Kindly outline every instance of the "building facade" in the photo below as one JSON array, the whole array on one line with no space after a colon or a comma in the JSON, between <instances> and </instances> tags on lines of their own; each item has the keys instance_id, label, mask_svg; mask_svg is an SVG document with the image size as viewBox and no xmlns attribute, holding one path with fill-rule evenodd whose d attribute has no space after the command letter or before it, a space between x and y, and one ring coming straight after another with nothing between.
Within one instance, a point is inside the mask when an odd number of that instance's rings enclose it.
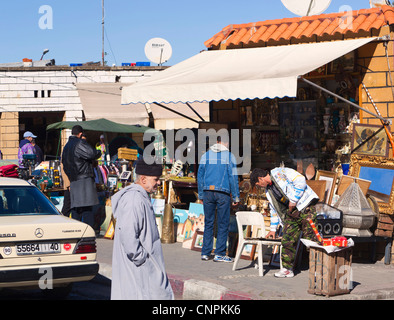
<instances>
[{"instance_id":1,"label":"building facade","mask_svg":"<svg viewBox=\"0 0 394 320\"><path fill-rule=\"evenodd\" d=\"M254 22L250 23L228 25L204 43L208 50L228 50L246 48L287 46L325 42L334 42L365 38L377 39L351 52L350 57L341 57L342 61L349 63L344 70L335 69L339 61L334 61L303 77L331 91L351 100L361 107L390 121L394 120L394 55L393 51L394 41L394 8L390 6L383 6L376 8L312 16ZM286 106L278 111L278 121L273 124L263 118L271 119L270 106L276 103L258 99L248 101L236 100L212 102L211 121L217 123L226 123L232 128L248 128L252 130L252 138L257 146L252 153L252 166L277 167L283 160L287 165L295 166L296 154L292 153L292 148L301 148L299 140L306 138L307 132L305 128L298 128L298 144L283 148L291 136L284 131L283 124L293 124L297 121L303 123L305 119L286 118ZM316 90L299 81L297 98L283 98L279 100L279 105L299 102L304 105L306 100L317 100L317 112L313 119L316 124L315 133L310 133L316 137L313 148L306 144L299 157L307 158L311 148L316 150L311 159L319 158L319 162L315 163L318 168L325 170L332 170L335 155L328 156L326 150L332 152L350 142L351 137L346 137L330 129L330 134L324 134L323 130L324 106L319 101ZM357 112L361 123L373 125L381 125L381 121L369 113L338 104L329 113L331 120L334 112L345 113L348 126L350 113ZM245 119L247 110L251 110L249 125ZM365 89L366 87L375 104L370 100ZM290 153L291 161L284 155ZM267 145L271 146L266 150L262 149ZM259 111L254 115L254 109ZM317 156L317 150L322 151ZM390 131L394 131L393 125Z\"/></svg>"},{"instance_id":2,"label":"building facade","mask_svg":"<svg viewBox=\"0 0 394 320\"><path fill-rule=\"evenodd\" d=\"M119 67L79 66L75 67L65 66L35 66L30 66L10 66L0 65L0 149L3 155L3 159L17 159L19 142L23 137L24 131L30 131L37 135L37 143L43 148L45 147L44 153L48 155L56 155L59 138L59 132L47 132L46 127L50 124L61 121L81 121L86 119L84 108L80 95L81 90L90 90L78 88L78 84L119 84L119 90L125 83L129 85L162 70L167 67L145 67L125 66ZM61 137L63 146L69 134L68 130L64 130ZM120 107L116 105L107 108ZM138 123L125 123L129 125ZM101 117L98 113L97 118Z\"/></svg>"}]
</instances>

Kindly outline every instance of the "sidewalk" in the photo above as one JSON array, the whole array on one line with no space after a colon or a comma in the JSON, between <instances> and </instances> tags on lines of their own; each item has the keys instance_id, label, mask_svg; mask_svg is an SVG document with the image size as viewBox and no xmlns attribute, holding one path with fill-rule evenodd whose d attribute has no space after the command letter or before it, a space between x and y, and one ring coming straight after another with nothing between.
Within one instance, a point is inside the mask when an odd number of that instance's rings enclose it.
<instances>
[{"instance_id":1,"label":"sidewalk","mask_svg":"<svg viewBox=\"0 0 394 320\"><path fill-rule=\"evenodd\" d=\"M264 263L264 276L259 278L257 269L252 266L250 261L241 259L238 270L232 271L233 263L219 263L211 261L201 261L199 252L183 248L181 243L162 244L165 261L166 270L171 282L176 298L180 300L275 300L283 299L288 300L363 300L394 299L394 264L386 265L381 262L366 264L352 263L353 281L353 290L348 294L328 298L307 293L308 283L308 270L302 270L292 278L281 279L275 278L274 273L279 269L269 269L268 263ZM97 259L100 265L99 273L110 279L112 274L112 251L113 241L102 238L97 238Z\"/></svg>"}]
</instances>

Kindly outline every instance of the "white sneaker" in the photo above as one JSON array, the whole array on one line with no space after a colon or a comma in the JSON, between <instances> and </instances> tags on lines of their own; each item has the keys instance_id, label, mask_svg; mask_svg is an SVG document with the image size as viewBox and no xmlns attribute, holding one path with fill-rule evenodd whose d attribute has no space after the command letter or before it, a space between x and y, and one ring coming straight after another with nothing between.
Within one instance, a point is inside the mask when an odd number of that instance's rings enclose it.
<instances>
[{"instance_id":1,"label":"white sneaker","mask_svg":"<svg viewBox=\"0 0 394 320\"><path fill-rule=\"evenodd\" d=\"M227 256L225 256L215 255L214 259L212 260L215 262L233 262L233 259Z\"/></svg>"},{"instance_id":2,"label":"white sneaker","mask_svg":"<svg viewBox=\"0 0 394 320\"><path fill-rule=\"evenodd\" d=\"M282 268L279 272L275 273L274 276L280 278L289 278L294 277L294 274L292 270L287 270L289 269Z\"/></svg>"}]
</instances>

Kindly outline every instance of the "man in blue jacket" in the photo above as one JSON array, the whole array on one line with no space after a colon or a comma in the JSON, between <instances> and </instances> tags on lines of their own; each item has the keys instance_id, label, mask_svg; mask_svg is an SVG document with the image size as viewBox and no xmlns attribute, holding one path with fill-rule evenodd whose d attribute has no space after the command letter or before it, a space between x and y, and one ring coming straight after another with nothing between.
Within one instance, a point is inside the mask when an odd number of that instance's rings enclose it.
<instances>
[{"instance_id":1,"label":"man in blue jacket","mask_svg":"<svg viewBox=\"0 0 394 320\"><path fill-rule=\"evenodd\" d=\"M217 143L212 146L201 158L197 176L199 197L203 202L205 219L204 222L204 228L203 245L201 255L201 260L208 260L213 248L213 239L215 216L215 212L217 209L217 237L214 262L233 262L226 254L226 245L227 241L229 224L231 203L231 195L235 206L239 201L239 193L238 180L235 156L228 150L228 142L219 138Z\"/></svg>"}]
</instances>

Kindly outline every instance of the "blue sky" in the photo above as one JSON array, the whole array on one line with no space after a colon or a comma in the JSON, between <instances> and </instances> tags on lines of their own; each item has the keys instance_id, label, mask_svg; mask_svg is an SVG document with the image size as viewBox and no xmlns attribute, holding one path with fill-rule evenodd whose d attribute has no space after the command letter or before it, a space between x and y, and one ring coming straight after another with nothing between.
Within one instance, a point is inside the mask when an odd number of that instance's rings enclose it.
<instances>
[{"instance_id":1,"label":"blue sky","mask_svg":"<svg viewBox=\"0 0 394 320\"><path fill-rule=\"evenodd\" d=\"M105 21L106 35L105 42L106 60L109 65L125 62L148 61L144 52L145 43L150 39L156 37L164 38L172 44L173 56L166 65L173 65L196 54L205 49L204 42L228 25L289 17L295 16L285 8L280 0L252 0L248 1L232 0L200 0L196 1L178 0L147 0L143 1L123 0L105 0ZM39 61L44 48L50 49L45 59L55 59L57 65L95 61L101 61L102 42L101 21L101 0L15 0L11 1L2 1L0 13L0 39L2 46L0 54L0 63L21 61L24 57ZM369 7L369 0L333 0L326 13L338 12L341 6L346 5L356 10ZM41 6L50 6L52 13L52 20L46 20L49 11L38 12ZM48 27L52 21L52 28L47 29L40 28L39 21Z\"/></svg>"}]
</instances>

